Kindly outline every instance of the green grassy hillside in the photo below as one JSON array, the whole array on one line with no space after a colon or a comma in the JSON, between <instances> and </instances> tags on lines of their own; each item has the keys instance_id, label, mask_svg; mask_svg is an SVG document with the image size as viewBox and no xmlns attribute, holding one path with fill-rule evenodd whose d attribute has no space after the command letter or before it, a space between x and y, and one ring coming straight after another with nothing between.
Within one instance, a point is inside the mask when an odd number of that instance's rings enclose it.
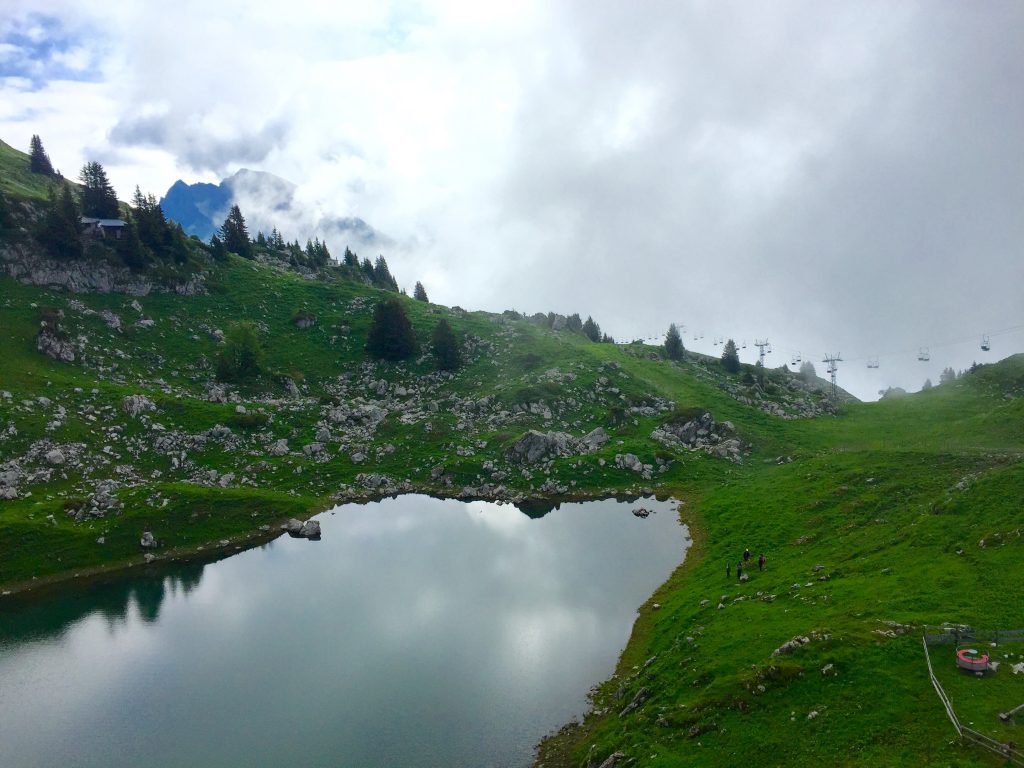
<instances>
[{"instance_id":1,"label":"green grassy hillside","mask_svg":"<svg viewBox=\"0 0 1024 768\"><path fill-rule=\"evenodd\" d=\"M244 547L273 536L283 518L312 514L339 500L410 490L517 501L659 491L679 498L696 542L686 561L643 609L616 676L596 690L592 715L545 741L538 762L548 766L599 765L618 750L634 765L1000 765L999 759L958 743L927 677L919 638L925 627L948 622L986 628L1024 627L1019 598L1024 457L1024 356L1019 355L918 395L879 403L846 403L833 413L820 393L804 392L794 377L774 370L759 384L748 367L732 376L701 355L672 364L650 346L599 344L516 317L456 310L400 297L424 353L405 364L375 363L364 352L373 307L388 294L335 272L314 281L270 265L233 257L201 265L206 293L188 297L156 289L144 296L68 292L0 278L0 492L0 592L142 562L139 534L149 528L163 543L158 559ZM948 687L982 731L1002 741L1016 738L993 714L1024 701L1024 678L1002 670L993 681L953 678ZM224 389L213 376L224 333L239 319L255 322L266 353L265 375ZM705 412L743 444L742 461L651 439L655 429L690 422ZM610 438L601 448L524 464L509 459L509 450L528 429L582 436L599 426ZM466 365L454 375L436 373L426 343L443 317L463 340ZM72 362L54 360L37 349L42 320L55 327L75 354ZM738 583L734 565L745 547L767 556L767 568ZM794 636L810 639L791 653L771 655ZM27 178L17 195L30 203L38 191ZM12 162L6 145L0 145L0 163ZM316 319L308 329L295 324L299 316ZM632 453L640 471L621 461ZM952 662L939 655L943 675Z\"/></svg>"}]
</instances>

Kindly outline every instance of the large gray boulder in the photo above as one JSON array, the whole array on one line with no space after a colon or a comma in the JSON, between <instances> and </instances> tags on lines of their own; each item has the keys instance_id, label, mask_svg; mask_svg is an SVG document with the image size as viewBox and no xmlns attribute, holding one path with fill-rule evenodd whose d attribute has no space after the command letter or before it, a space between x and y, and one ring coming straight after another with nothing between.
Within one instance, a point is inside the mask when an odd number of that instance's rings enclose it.
<instances>
[{"instance_id":1,"label":"large gray boulder","mask_svg":"<svg viewBox=\"0 0 1024 768\"><path fill-rule=\"evenodd\" d=\"M160 543L153 535L151 531L143 531L140 541L140 546L145 549L154 549L159 547Z\"/></svg>"},{"instance_id":2,"label":"large gray boulder","mask_svg":"<svg viewBox=\"0 0 1024 768\"><path fill-rule=\"evenodd\" d=\"M587 453L591 453L597 451L609 441L609 437L606 431L599 426L583 437L580 441L581 448Z\"/></svg>"},{"instance_id":3,"label":"large gray boulder","mask_svg":"<svg viewBox=\"0 0 1024 768\"><path fill-rule=\"evenodd\" d=\"M272 443L268 449L268 453L272 456L286 456L289 452L287 440L282 438Z\"/></svg>"},{"instance_id":4,"label":"large gray boulder","mask_svg":"<svg viewBox=\"0 0 1024 768\"><path fill-rule=\"evenodd\" d=\"M554 432L543 433L535 430L528 430L509 450L509 459L525 463L534 463L552 454L557 455L568 452L573 445L574 439L568 433Z\"/></svg>"},{"instance_id":5,"label":"large gray boulder","mask_svg":"<svg viewBox=\"0 0 1024 768\"><path fill-rule=\"evenodd\" d=\"M146 412L156 410L156 406L154 402L144 395L131 395L124 398L122 404L122 408L127 415L131 417L137 417Z\"/></svg>"},{"instance_id":6,"label":"large gray boulder","mask_svg":"<svg viewBox=\"0 0 1024 768\"><path fill-rule=\"evenodd\" d=\"M54 465L60 465L64 464L66 459L64 453L58 449L54 448L47 452L45 456L47 463Z\"/></svg>"},{"instance_id":7,"label":"large gray boulder","mask_svg":"<svg viewBox=\"0 0 1024 768\"><path fill-rule=\"evenodd\" d=\"M53 359L64 362L74 362L75 358L75 352L70 342L45 327L40 332L37 338L37 350L41 353Z\"/></svg>"}]
</instances>

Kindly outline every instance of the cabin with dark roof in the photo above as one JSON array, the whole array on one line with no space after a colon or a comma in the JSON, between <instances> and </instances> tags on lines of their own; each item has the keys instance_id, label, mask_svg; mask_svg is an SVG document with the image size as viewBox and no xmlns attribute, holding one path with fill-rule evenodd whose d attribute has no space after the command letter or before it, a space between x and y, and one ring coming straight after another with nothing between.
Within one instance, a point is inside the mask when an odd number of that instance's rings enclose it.
<instances>
[{"instance_id":1,"label":"cabin with dark roof","mask_svg":"<svg viewBox=\"0 0 1024 768\"><path fill-rule=\"evenodd\" d=\"M105 219L90 217L81 217L80 221L83 228L83 234L96 238L110 238L118 240L122 239L127 225L125 221L118 219Z\"/></svg>"}]
</instances>

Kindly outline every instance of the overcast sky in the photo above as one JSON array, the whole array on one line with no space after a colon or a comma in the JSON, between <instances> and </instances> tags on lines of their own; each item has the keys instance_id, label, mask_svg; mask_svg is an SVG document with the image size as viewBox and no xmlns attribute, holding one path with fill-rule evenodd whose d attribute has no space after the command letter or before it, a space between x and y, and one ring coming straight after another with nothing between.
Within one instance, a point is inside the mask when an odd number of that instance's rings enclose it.
<instances>
[{"instance_id":1,"label":"overcast sky","mask_svg":"<svg viewBox=\"0 0 1024 768\"><path fill-rule=\"evenodd\" d=\"M662 334L671 321L686 325L686 346L717 355L716 337L746 340L743 360L755 360L754 338L772 341L771 367L800 356L817 364L827 352L840 352L839 383L866 400L888 385L915 390L948 365L959 368L1024 350L1024 13L1023 2L615 2L313 2L74 2L0 0L0 138L23 150L38 132L56 167L73 177L86 159L103 163L123 200L137 184L159 196L175 181L216 181L242 167L272 172L299 184L298 196L313 213L361 217L395 241L384 254L402 286L422 280L432 300L475 309L589 313L618 340ZM978 349L985 332L992 334L992 352Z\"/></svg>"}]
</instances>

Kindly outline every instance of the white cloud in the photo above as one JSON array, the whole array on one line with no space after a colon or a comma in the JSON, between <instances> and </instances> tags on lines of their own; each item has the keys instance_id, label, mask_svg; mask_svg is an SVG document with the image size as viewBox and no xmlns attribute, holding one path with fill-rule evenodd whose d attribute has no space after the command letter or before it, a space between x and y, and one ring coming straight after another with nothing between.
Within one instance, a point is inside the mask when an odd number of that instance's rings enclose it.
<instances>
[{"instance_id":1,"label":"white cloud","mask_svg":"<svg viewBox=\"0 0 1024 768\"><path fill-rule=\"evenodd\" d=\"M1014 250L1023 238L1024 110L1015 90L1024 75L1024 10L1013 1L991 3L983 13L967 5L818 5L806 3L638 6L626 3L339 3L296 0L283 15L277 5L246 2L100 5L42 0L15 6L15 16L57 14L75 43L64 56L70 66L97 69L100 83L49 82L37 93L10 79L0 89L0 136L20 147L36 132L65 173L88 158L103 161L123 197L136 185L160 194L178 177L212 181L245 165L298 182L297 196L315 222L324 215L359 216L396 240L385 254L402 285L423 279L432 300L472 307L590 313L616 337L651 336L675 320L704 333L708 353L714 336L770 337L784 356L840 350L851 358L897 352L879 371L841 365L839 378L865 397L889 383L917 389L926 372L907 351L931 343L935 365L968 366L972 345L939 347L942 342L1024 322L1023 267Z\"/></svg>"}]
</instances>

